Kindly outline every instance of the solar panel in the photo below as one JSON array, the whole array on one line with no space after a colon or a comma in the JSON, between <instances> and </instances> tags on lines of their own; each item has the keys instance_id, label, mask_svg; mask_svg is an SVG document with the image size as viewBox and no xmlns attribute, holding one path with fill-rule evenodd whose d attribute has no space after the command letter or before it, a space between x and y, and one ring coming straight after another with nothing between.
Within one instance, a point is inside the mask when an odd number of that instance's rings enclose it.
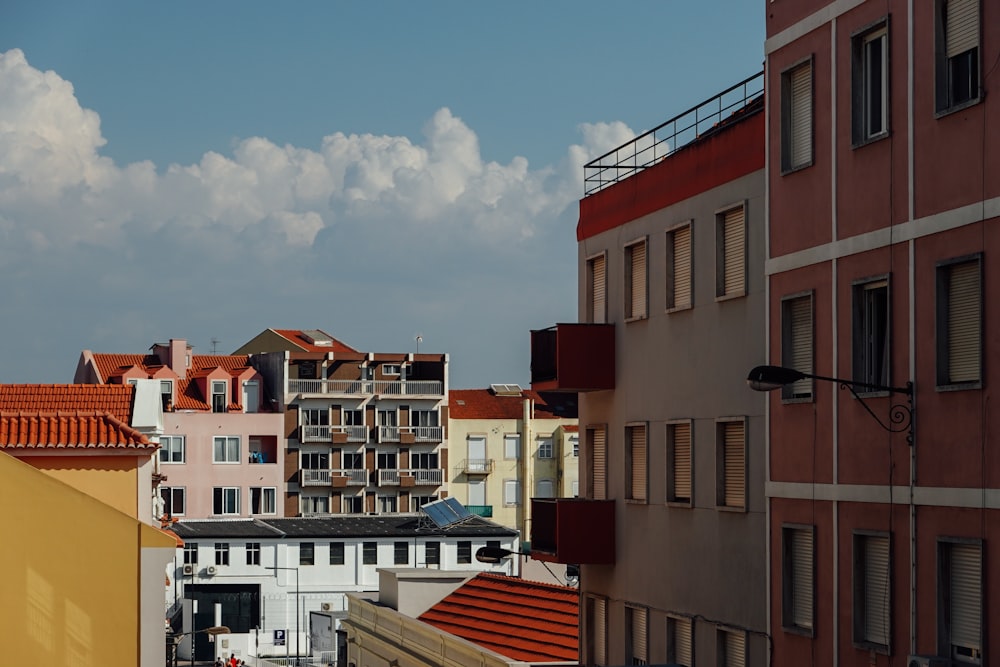
<instances>
[{"instance_id":1,"label":"solar panel","mask_svg":"<svg viewBox=\"0 0 1000 667\"><path fill-rule=\"evenodd\" d=\"M451 497L431 502L420 507L421 511L439 528L444 529L461 522L472 515L458 500Z\"/></svg>"},{"instance_id":2,"label":"solar panel","mask_svg":"<svg viewBox=\"0 0 1000 667\"><path fill-rule=\"evenodd\" d=\"M459 518L461 520L471 516L471 512L454 497L448 497L442 500Z\"/></svg>"}]
</instances>

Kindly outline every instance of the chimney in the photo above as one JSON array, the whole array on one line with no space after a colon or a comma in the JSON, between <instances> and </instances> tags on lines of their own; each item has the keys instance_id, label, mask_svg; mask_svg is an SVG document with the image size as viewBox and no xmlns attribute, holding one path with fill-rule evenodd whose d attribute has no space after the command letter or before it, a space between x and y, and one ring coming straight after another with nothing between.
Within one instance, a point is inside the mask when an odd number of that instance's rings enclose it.
<instances>
[{"instance_id":1,"label":"chimney","mask_svg":"<svg viewBox=\"0 0 1000 667\"><path fill-rule=\"evenodd\" d=\"M186 379L186 372L190 364L190 360L189 349L185 339L175 339L171 338L169 344L168 358L167 362L169 366L177 375L181 379Z\"/></svg>"}]
</instances>

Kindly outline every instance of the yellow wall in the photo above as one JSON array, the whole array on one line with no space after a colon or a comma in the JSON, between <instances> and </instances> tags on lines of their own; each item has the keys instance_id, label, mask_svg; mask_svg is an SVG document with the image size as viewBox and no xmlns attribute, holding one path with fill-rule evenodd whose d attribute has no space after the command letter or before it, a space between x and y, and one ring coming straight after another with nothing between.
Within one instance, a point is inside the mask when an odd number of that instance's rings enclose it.
<instances>
[{"instance_id":1,"label":"yellow wall","mask_svg":"<svg viewBox=\"0 0 1000 667\"><path fill-rule=\"evenodd\" d=\"M4 665L72 665L76 667L132 667L141 663L139 641L139 593L140 541L144 525L131 517L0 451L0 535L4 536L0 552L0 572L4 572L0 589L0 626L4 631Z\"/></svg>"},{"instance_id":2,"label":"yellow wall","mask_svg":"<svg viewBox=\"0 0 1000 667\"><path fill-rule=\"evenodd\" d=\"M89 495L134 518L138 518L137 499L140 491L137 487L138 473L136 456L125 456L33 456L23 460L49 475Z\"/></svg>"}]
</instances>

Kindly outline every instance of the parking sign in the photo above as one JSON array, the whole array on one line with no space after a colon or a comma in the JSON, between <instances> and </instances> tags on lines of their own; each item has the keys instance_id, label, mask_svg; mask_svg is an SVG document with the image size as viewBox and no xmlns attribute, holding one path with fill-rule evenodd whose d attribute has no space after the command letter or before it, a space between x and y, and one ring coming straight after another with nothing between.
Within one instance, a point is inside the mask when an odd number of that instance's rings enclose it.
<instances>
[{"instance_id":1,"label":"parking sign","mask_svg":"<svg viewBox=\"0 0 1000 667\"><path fill-rule=\"evenodd\" d=\"M273 646L284 646L286 641L286 630L280 629L282 630L274 630Z\"/></svg>"}]
</instances>

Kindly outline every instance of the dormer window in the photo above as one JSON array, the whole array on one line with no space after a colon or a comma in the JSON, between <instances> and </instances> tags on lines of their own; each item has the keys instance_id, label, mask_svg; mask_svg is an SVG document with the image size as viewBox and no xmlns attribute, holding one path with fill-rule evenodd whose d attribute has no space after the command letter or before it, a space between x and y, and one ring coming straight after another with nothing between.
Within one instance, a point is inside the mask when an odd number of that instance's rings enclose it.
<instances>
[{"instance_id":1,"label":"dormer window","mask_svg":"<svg viewBox=\"0 0 1000 667\"><path fill-rule=\"evenodd\" d=\"M173 381L169 380L161 380L160 385L160 389L162 409L165 411L170 411L173 407Z\"/></svg>"},{"instance_id":2,"label":"dormer window","mask_svg":"<svg viewBox=\"0 0 1000 667\"><path fill-rule=\"evenodd\" d=\"M396 376L400 375L400 364L383 364L382 368L382 372L384 376L394 375Z\"/></svg>"},{"instance_id":3,"label":"dormer window","mask_svg":"<svg viewBox=\"0 0 1000 667\"><path fill-rule=\"evenodd\" d=\"M211 397L212 411L215 413L222 413L226 412L226 381L211 381Z\"/></svg>"}]
</instances>

